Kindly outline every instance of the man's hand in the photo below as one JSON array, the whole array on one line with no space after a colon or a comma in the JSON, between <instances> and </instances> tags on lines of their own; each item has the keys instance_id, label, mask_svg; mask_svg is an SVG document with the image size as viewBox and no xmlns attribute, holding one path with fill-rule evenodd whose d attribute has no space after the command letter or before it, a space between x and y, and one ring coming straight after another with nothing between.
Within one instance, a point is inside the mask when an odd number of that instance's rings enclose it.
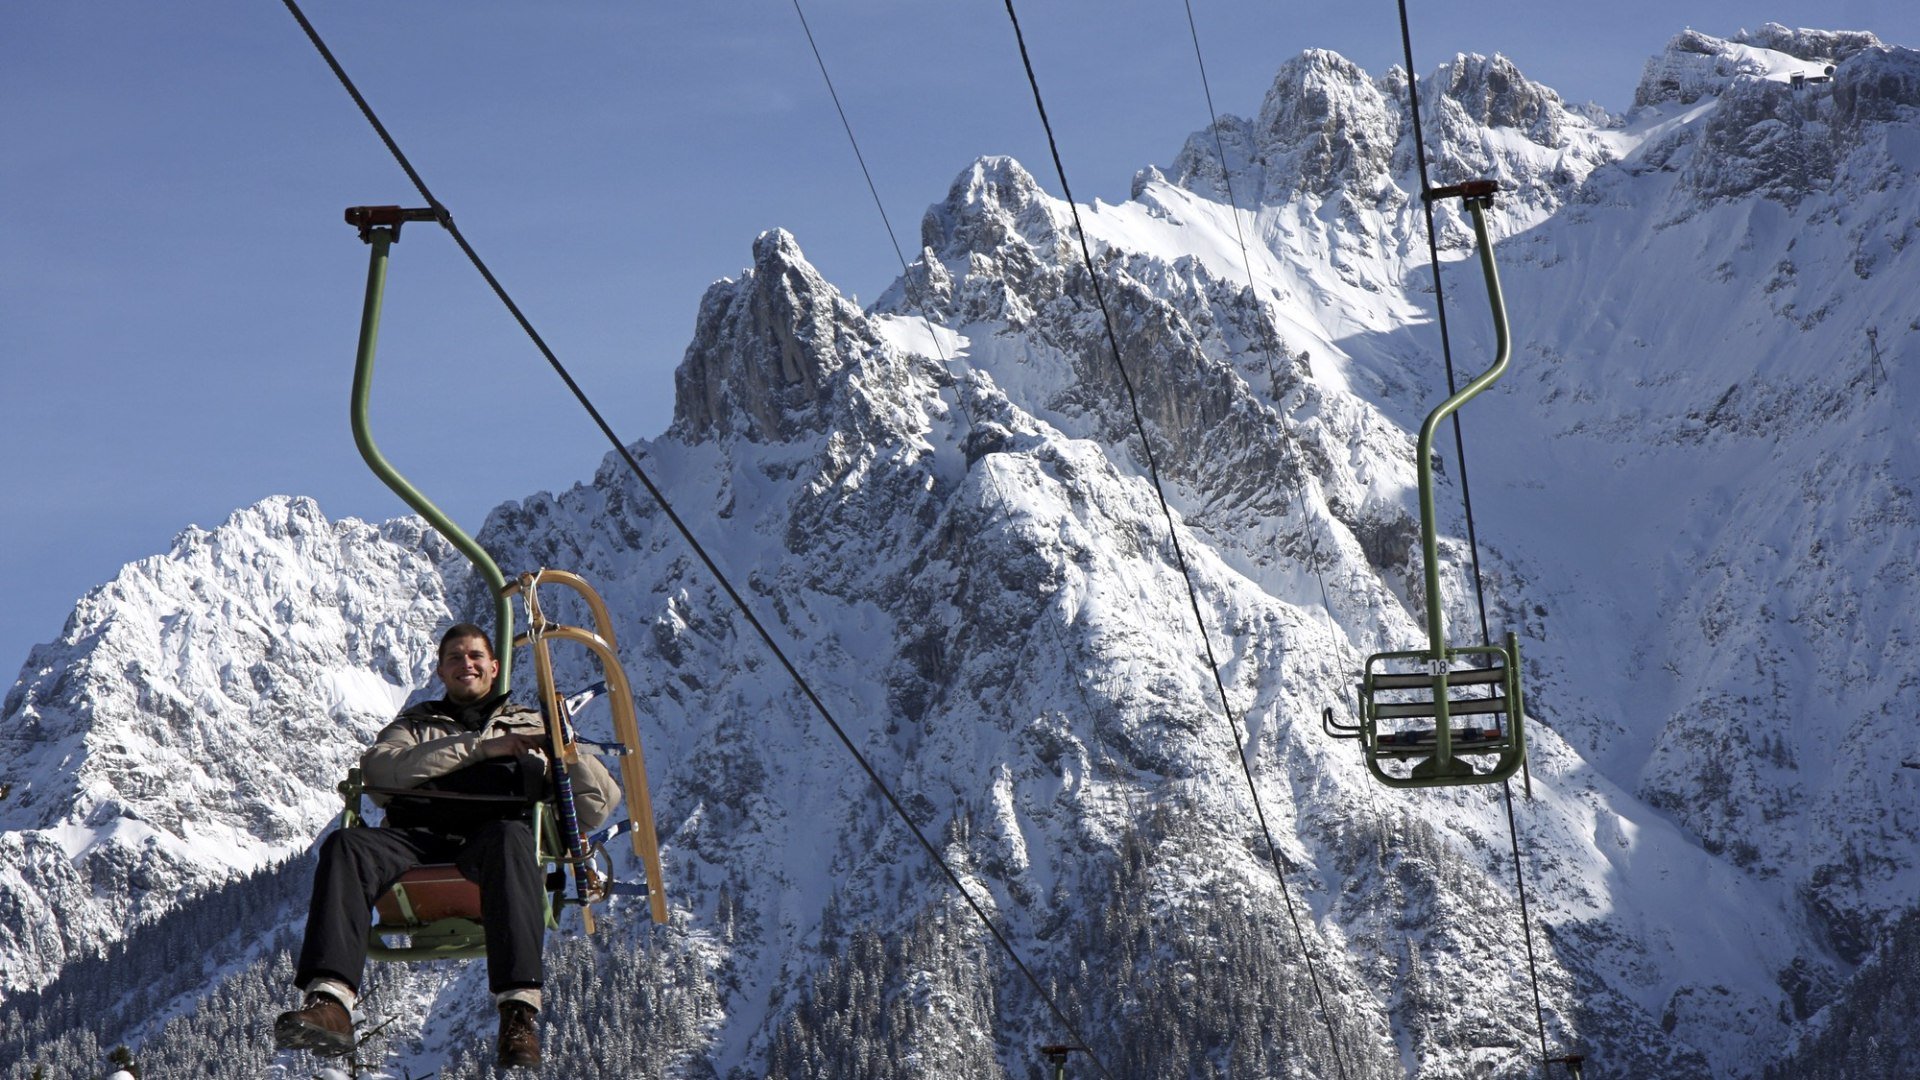
<instances>
[{"instance_id":1,"label":"man's hand","mask_svg":"<svg viewBox=\"0 0 1920 1080\"><path fill-rule=\"evenodd\" d=\"M484 758L515 757L522 753L545 753L546 739L544 735L519 732L510 732L482 740L477 747L479 754Z\"/></svg>"}]
</instances>

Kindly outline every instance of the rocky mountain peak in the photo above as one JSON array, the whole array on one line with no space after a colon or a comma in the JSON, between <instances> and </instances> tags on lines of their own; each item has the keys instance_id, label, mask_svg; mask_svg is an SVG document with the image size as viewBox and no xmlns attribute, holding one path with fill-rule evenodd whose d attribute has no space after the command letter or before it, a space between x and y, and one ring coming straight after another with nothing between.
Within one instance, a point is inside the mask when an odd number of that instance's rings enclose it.
<instances>
[{"instance_id":1,"label":"rocky mountain peak","mask_svg":"<svg viewBox=\"0 0 1920 1080\"><path fill-rule=\"evenodd\" d=\"M1881 46L1870 33L1790 30L1771 23L1760 32L1726 41L1690 30L1675 37L1662 55L1650 61L1635 97L1636 109L1695 107L1705 109L1701 122L1679 126L1640 154L1644 161L1679 164L1681 196L1670 211L1674 218L1688 217L1701 205L1757 194L1792 207L1857 175L1874 185L1905 171L1872 133L1879 126L1920 112L1920 55L1907 48ZM1862 162L1847 163L1857 149L1881 145Z\"/></svg>"},{"instance_id":2,"label":"rocky mountain peak","mask_svg":"<svg viewBox=\"0 0 1920 1080\"><path fill-rule=\"evenodd\" d=\"M1757 75L1765 69L1759 58L1725 40L1688 28L1674 36L1661 54L1648 60L1634 96L1634 107L1639 108L1666 102L1690 104L1709 94L1725 89L1737 75Z\"/></svg>"},{"instance_id":3,"label":"rocky mountain peak","mask_svg":"<svg viewBox=\"0 0 1920 1080\"><path fill-rule=\"evenodd\" d=\"M1417 189L1418 166L1408 113L1407 74L1396 66L1375 80L1350 61L1327 50L1310 50L1285 63L1265 98L1257 122L1224 115L1213 128L1193 134L1168 170L1146 169L1134 180L1137 197L1152 180L1163 179L1214 200L1232 199L1238 206L1285 205L1301 198L1341 201L1346 222L1362 225L1361 232L1398 229L1390 223L1411 206L1406 192ZM1556 91L1529 79L1507 57L1460 54L1420 81L1422 117L1431 183L1438 185L1479 178L1496 178L1509 193L1502 204L1522 208L1521 220L1535 220L1565 202L1578 183L1613 154L1597 134L1611 119L1598 109L1569 110ZM1377 252L1394 247L1383 233L1370 239ZM1370 245L1352 233L1329 243ZM1451 234L1442 244L1452 247L1460 238Z\"/></svg>"},{"instance_id":4,"label":"rocky mountain peak","mask_svg":"<svg viewBox=\"0 0 1920 1080\"><path fill-rule=\"evenodd\" d=\"M1230 190L1236 203L1247 206L1289 201L1302 194L1323 199L1337 192L1375 193L1387 186L1393 151L1400 134L1403 112L1394 102L1394 82L1372 80L1356 64L1329 50L1313 48L1287 61L1276 75L1253 122L1230 114L1220 116L1214 126L1192 135L1168 169L1148 168L1135 177L1134 192L1137 197L1149 181L1163 179L1213 199L1225 201Z\"/></svg>"},{"instance_id":5,"label":"rocky mountain peak","mask_svg":"<svg viewBox=\"0 0 1920 1080\"><path fill-rule=\"evenodd\" d=\"M999 256L1011 241L1018 246L1051 250L1063 227L1053 200L1017 160L1003 156L989 156L980 158L957 176L944 200L929 208L922 221L922 244L942 259L963 259L972 255Z\"/></svg>"},{"instance_id":6,"label":"rocky mountain peak","mask_svg":"<svg viewBox=\"0 0 1920 1080\"><path fill-rule=\"evenodd\" d=\"M1393 150L1400 136L1401 111L1360 67L1337 53L1314 48L1284 63L1263 101L1255 127L1259 140L1259 154L1269 167L1265 187L1269 201L1291 191L1326 197L1338 188L1365 197L1388 183Z\"/></svg>"},{"instance_id":7,"label":"rocky mountain peak","mask_svg":"<svg viewBox=\"0 0 1920 1080\"><path fill-rule=\"evenodd\" d=\"M821 429L824 421L819 411L833 377L853 351L872 347L876 341L863 327L859 310L809 264L791 233L774 228L754 241L754 265L737 280L724 279L710 287L701 302L693 339L677 372L674 434L691 442L734 435L761 442L785 441Z\"/></svg>"},{"instance_id":8,"label":"rocky mountain peak","mask_svg":"<svg viewBox=\"0 0 1920 1080\"><path fill-rule=\"evenodd\" d=\"M1527 79L1509 59L1500 55L1461 54L1438 68L1426 82L1428 91L1437 92L1440 101L1457 107L1459 118L1477 127L1513 130L1539 146L1556 148L1565 145L1568 113L1557 91ZM1444 106L1438 111L1443 122L1455 113Z\"/></svg>"},{"instance_id":9,"label":"rocky mountain peak","mask_svg":"<svg viewBox=\"0 0 1920 1080\"><path fill-rule=\"evenodd\" d=\"M989 156L978 159L956 177L943 201L929 208L922 221L923 259L900 288L911 287L912 297L890 292L880 306L918 312L924 307L937 307L944 318L963 322L999 319L1022 325L1033 316L1036 304L1060 293L1063 256L1073 248L1070 211L1046 192L1021 164L1008 156Z\"/></svg>"},{"instance_id":10,"label":"rocky mountain peak","mask_svg":"<svg viewBox=\"0 0 1920 1080\"><path fill-rule=\"evenodd\" d=\"M1500 181L1505 192L1501 200L1509 209L1522 208L1521 220L1537 219L1566 202L1583 179L1614 155L1597 133L1609 118L1570 111L1555 90L1528 79L1507 57L1460 54L1421 81L1423 124L1431 182L1438 186L1486 177ZM1402 142L1395 170L1405 177L1417 172L1411 139Z\"/></svg>"},{"instance_id":11,"label":"rocky mountain peak","mask_svg":"<svg viewBox=\"0 0 1920 1080\"><path fill-rule=\"evenodd\" d=\"M1743 31L1730 40L1688 29L1672 37L1661 54L1648 60L1634 96L1635 109L1670 102L1686 105L1722 92L1743 80L1776 78L1786 82L1786 74L1795 72L1817 79L1834 74L1832 67L1861 53L1881 47L1879 39L1869 32L1792 29L1770 22L1754 33Z\"/></svg>"}]
</instances>

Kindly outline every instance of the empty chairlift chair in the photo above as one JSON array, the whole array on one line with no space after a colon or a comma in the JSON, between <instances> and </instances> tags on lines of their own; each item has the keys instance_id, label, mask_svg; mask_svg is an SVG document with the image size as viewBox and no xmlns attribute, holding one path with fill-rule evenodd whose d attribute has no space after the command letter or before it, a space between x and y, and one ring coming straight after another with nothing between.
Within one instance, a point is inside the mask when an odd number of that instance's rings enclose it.
<instances>
[{"instance_id":1,"label":"empty chairlift chair","mask_svg":"<svg viewBox=\"0 0 1920 1080\"><path fill-rule=\"evenodd\" d=\"M1427 416L1420 431L1417 453L1428 646L1424 649L1378 653L1368 658L1358 690L1359 718L1356 724L1338 723L1329 708L1322 716L1328 734L1361 742L1369 771L1384 784L1401 788L1495 783L1507 779L1524 764L1526 749L1517 637L1509 632L1501 644L1453 646L1447 643L1441 599L1432 459L1434 438L1442 422L1504 374L1511 353L1509 327L1484 215L1499 187L1495 181L1476 181L1427 192L1428 199L1461 197L1471 216L1491 307L1497 343L1494 364L1440 404Z\"/></svg>"}]
</instances>

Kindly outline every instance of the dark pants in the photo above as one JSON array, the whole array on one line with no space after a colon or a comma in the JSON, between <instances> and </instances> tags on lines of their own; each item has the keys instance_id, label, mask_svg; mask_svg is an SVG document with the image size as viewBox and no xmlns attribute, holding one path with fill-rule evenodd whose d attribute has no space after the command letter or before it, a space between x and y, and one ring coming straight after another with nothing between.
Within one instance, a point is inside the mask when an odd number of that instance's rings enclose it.
<instances>
[{"instance_id":1,"label":"dark pants","mask_svg":"<svg viewBox=\"0 0 1920 1080\"><path fill-rule=\"evenodd\" d=\"M317 977L336 978L359 991L365 962L373 903L401 874L422 864L450 862L480 887L490 989L494 992L541 986L544 925L544 874L536 859L531 827L524 821L499 821L478 828L466 841L423 829L356 827L334 831L322 845L296 977L297 986Z\"/></svg>"}]
</instances>

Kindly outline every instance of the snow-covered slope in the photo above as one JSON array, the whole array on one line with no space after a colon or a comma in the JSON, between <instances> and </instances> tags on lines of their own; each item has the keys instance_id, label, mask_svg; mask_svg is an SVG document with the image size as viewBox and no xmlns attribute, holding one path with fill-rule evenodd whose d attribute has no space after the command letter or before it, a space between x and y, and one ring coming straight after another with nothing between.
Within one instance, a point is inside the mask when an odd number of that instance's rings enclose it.
<instances>
[{"instance_id":1,"label":"snow-covered slope","mask_svg":"<svg viewBox=\"0 0 1920 1080\"><path fill-rule=\"evenodd\" d=\"M1113 356L1066 207L1011 159L976 161L922 222L923 258L869 311L854 307L779 230L758 238L750 269L708 291L677 381L674 426L640 448L649 470L844 727L1108 1062L1124 1075L1519 1076L1537 1072L1538 1043L1503 802L1489 790L1389 792L1318 727L1367 653L1421 640L1412 429L1444 392L1401 72L1377 78L1318 50L1285 63L1256 120L1222 117L1118 204L1080 207L1120 350ZM1920 675L1912 656L1915 445L1899 421L1913 353L1920 56L1869 37L1769 27L1733 42L1685 32L1651 63L1626 117L1572 109L1499 57L1460 56L1421 81L1434 182L1499 177L1496 234L1517 343L1513 374L1463 415L1491 622L1523 636L1532 727L1531 799L1516 797L1549 1042L1588 1050L1605 1076L1755 1075L1801 1033L1911 904L1917 794L1899 770ZM615 607L644 722L677 925L663 933L612 920L685 984L657 1075L856 1076L903 1061L932 1077L1027 1075L1029 1048L1062 1034L622 464L610 458L590 484L501 506L480 537L506 566L568 566L595 580ZM487 606L456 558L413 523L331 525L302 500L272 500L139 565L88 598L60 640L35 652L0 717L15 793L0 805L0 911L9 991L47 987L70 962L218 884L300 851L332 811L331 783L387 712L423 679L436 626ZM1464 221L1439 210L1456 365L1477 372L1492 335ZM1477 626L1457 458L1446 452L1442 506L1449 625ZM481 1023L472 980L394 977L402 1029L434 1010L463 1035ZM396 1062L462 1075L464 1052L443 1033L408 1042ZM1131 378L1176 522L1169 535L1117 363ZM1229 724L1237 727L1288 877L1275 880ZM129 1020L128 1037L180 1053L184 1036ZM1175 535L1197 585L1205 642L1176 563ZM1203 656L1219 656L1231 721ZM1286 912L1297 903L1310 971Z\"/></svg>"}]
</instances>

